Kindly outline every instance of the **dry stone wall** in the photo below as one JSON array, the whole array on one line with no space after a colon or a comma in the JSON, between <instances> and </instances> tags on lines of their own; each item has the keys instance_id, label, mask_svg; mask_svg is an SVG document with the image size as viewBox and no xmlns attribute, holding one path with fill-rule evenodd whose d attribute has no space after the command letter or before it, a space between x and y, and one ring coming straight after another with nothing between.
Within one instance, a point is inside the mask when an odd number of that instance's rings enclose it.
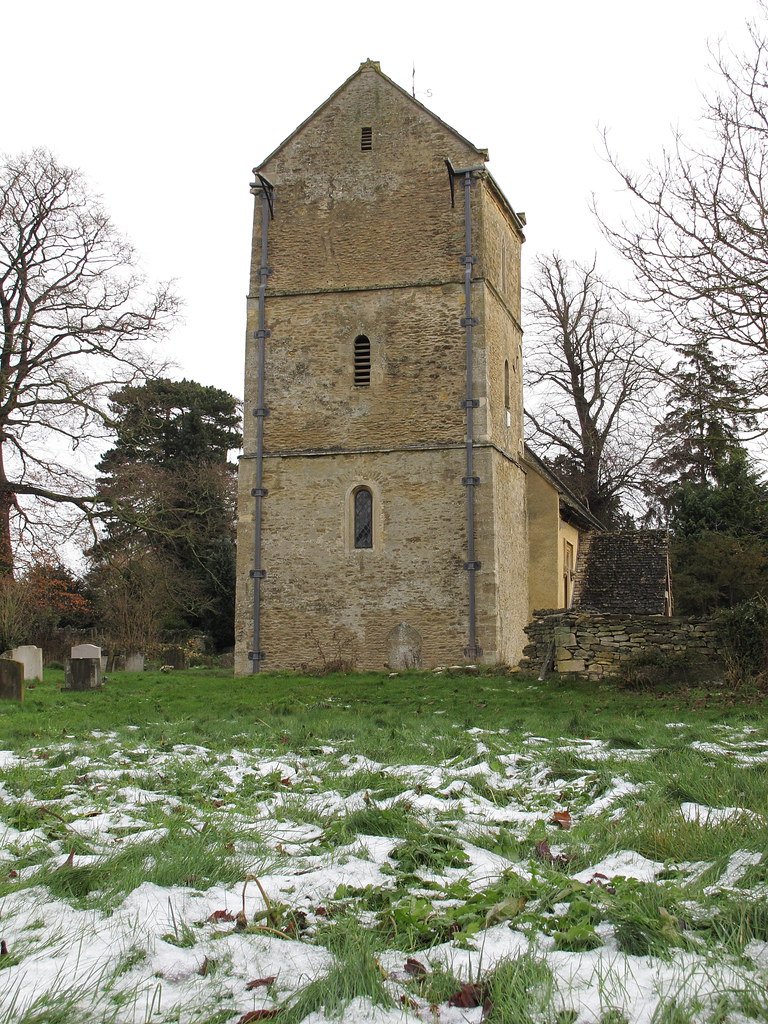
<instances>
[{"instance_id":1,"label":"dry stone wall","mask_svg":"<svg viewBox=\"0 0 768 1024\"><path fill-rule=\"evenodd\" d=\"M715 623L709 619L655 615L632 616L556 610L536 612L534 620L526 627L529 642L524 651L522 666L537 672L550 657L552 670L594 680L620 673L623 665L641 658L655 655L684 660L702 677L719 678L724 668L720 655L721 646Z\"/></svg>"}]
</instances>

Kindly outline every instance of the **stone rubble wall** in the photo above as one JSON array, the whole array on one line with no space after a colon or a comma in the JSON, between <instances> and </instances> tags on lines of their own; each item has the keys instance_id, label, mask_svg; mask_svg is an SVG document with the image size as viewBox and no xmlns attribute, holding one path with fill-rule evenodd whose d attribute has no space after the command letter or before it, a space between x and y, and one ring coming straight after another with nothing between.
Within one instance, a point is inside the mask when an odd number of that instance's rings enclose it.
<instances>
[{"instance_id":1,"label":"stone rubble wall","mask_svg":"<svg viewBox=\"0 0 768 1024\"><path fill-rule=\"evenodd\" d=\"M651 652L674 658L681 657L713 678L721 676L724 668L721 655L722 646L715 624L712 619L655 615L630 616L581 611L543 610L534 613L534 619L525 629L529 642L525 649L521 667L538 672L550 653L550 646L554 640L552 671L573 674L579 677L595 680L620 673L621 665Z\"/></svg>"}]
</instances>

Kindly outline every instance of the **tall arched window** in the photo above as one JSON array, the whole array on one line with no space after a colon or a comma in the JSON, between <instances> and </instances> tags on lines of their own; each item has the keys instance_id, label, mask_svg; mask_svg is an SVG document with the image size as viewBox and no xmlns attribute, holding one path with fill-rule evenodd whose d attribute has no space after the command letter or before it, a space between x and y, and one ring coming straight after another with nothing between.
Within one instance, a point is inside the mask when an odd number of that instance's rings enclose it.
<instances>
[{"instance_id":1,"label":"tall arched window","mask_svg":"<svg viewBox=\"0 0 768 1024\"><path fill-rule=\"evenodd\" d=\"M360 488L354 494L354 549L369 549L373 547L373 500L371 491L366 488Z\"/></svg>"},{"instance_id":2,"label":"tall arched window","mask_svg":"<svg viewBox=\"0 0 768 1024\"><path fill-rule=\"evenodd\" d=\"M371 377L371 347L369 338L363 335L359 335L354 342L354 386L369 386Z\"/></svg>"},{"instance_id":3,"label":"tall arched window","mask_svg":"<svg viewBox=\"0 0 768 1024\"><path fill-rule=\"evenodd\" d=\"M504 367L504 401L505 409L510 410L510 388L509 365L508 360L505 360Z\"/></svg>"}]
</instances>

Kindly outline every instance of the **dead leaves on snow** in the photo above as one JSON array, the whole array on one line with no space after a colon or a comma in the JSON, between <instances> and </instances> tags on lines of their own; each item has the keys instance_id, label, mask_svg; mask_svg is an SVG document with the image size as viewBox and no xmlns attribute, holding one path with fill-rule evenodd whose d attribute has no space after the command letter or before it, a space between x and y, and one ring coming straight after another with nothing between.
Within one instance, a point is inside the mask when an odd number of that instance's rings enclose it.
<instances>
[{"instance_id":1,"label":"dead leaves on snow","mask_svg":"<svg viewBox=\"0 0 768 1024\"><path fill-rule=\"evenodd\" d=\"M254 979L246 984L246 991L251 991L260 987L270 987L276 980L276 976L269 976L264 978Z\"/></svg>"},{"instance_id":2,"label":"dead leaves on snow","mask_svg":"<svg viewBox=\"0 0 768 1024\"><path fill-rule=\"evenodd\" d=\"M558 825L561 829L567 830L572 827L572 819L570 813L567 811L555 811L551 820L550 823Z\"/></svg>"},{"instance_id":3,"label":"dead leaves on snow","mask_svg":"<svg viewBox=\"0 0 768 1024\"><path fill-rule=\"evenodd\" d=\"M539 842L535 845L535 853L538 859L545 863L559 867L564 867L569 863L570 857L565 854L553 854L550 848L548 841L546 839Z\"/></svg>"},{"instance_id":4,"label":"dead leaves on snow","mask_svg":"<svg viewBox=\"0 0 768 1024\"><path fill-rule=\"evenodd\" d=\"M467 1009L471 1008L482 1007L484 1017L491 1011L491 1003L489 985L482 983L467 983L457 992L449 998L448 1005Z\"/></svg>"}]
</instances>

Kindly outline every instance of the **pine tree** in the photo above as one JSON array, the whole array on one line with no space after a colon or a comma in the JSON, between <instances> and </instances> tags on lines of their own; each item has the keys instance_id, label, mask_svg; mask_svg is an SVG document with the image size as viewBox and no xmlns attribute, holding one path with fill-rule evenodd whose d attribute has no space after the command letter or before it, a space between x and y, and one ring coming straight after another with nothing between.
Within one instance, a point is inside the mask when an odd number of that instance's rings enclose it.
<instances>
[{"instance_id":1,"label":"pine tree","mask_svg":"<svg viewBox=\"0 0 768 1024\"><path fill-rule=\"evenodd\" d=\"M120 389L110 399L117 439L97 467L106 534L92 550L94 586L107 592L115 587L109 573L127 574L130 565L133 590L149 590L163 625L198 629L210 635L218 649L233 644L234 618L234 571L235 466L227 461L227 453L241 444L237 399L224 391L191 381L162 379Z\"/></svg>"},{"instance_id":2,"label":"pine tree","mask_svg":"<svg viewBox=\"0 0 768 1024\"><path fill-rule=\"evenodd\" d=\"M651 463L653 477L645 487L652 509L649 518L666 522L679 498L678 489L685 484L717 484L732 458L739 462L744 432L755 426L755 418L747 388L734 377L732 366L718 361L706 340L697 340L694 344L676 349L681 358L671 373L672 384L667 396L667 413L655 432L655 441L662 454Z\"/></svg>"}]
</instances>

